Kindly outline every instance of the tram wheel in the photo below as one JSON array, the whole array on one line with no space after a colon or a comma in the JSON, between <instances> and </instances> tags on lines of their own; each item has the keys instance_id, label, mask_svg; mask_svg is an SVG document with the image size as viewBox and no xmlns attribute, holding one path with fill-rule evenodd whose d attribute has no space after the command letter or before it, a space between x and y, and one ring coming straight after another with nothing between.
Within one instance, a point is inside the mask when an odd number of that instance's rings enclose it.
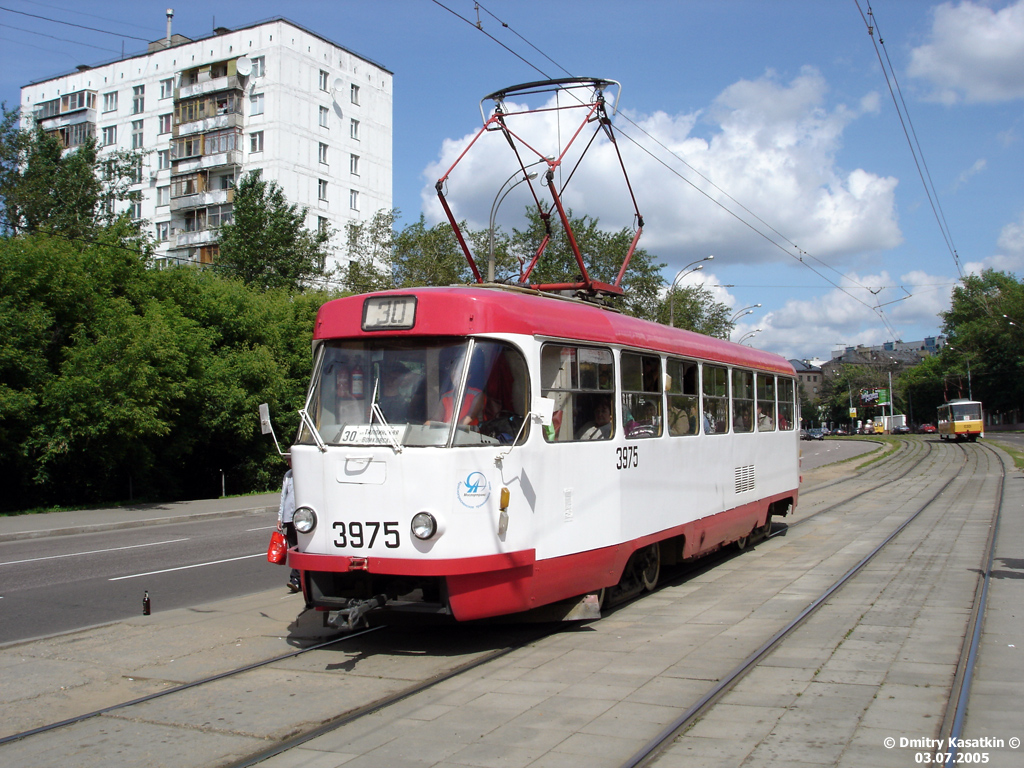
<instances>
[{"instance_id":1,"label":"tram wheel","mask_svg":"<svg viewBox=\"0 0 1024 768\"><path fill-rule=\"evenodd\" d=\"M651 591L656 587L660 574L660 545L656 543L648 547L639 554L637 565L639 574L644 590Z\"/></svg>"},{"instance_id":2,"label":"tram wheel","mask_svg":"<svg viewBox=\"0 0 1024 768\"><path fill-rule=\"evenodd\" d=\"M736 548L740 551L745 550L748 545L750 537L748 535L741 537L735 542Z\"/></svg>"}]
</instances>

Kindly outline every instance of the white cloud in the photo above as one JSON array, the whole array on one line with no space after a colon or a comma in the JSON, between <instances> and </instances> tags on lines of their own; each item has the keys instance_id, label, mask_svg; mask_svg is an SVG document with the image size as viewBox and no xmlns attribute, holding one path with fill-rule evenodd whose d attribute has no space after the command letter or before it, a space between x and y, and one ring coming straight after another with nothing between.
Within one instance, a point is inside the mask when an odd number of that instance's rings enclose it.
<instances>
[{"instance_id":1,"label":"white cloud","mask_svg":"<svg viewBox=\"0 0 1024 768\"><path fill-rule=\"evenodd\" d=\"M950 295L955 279L948 276L934 276L918 270L899 275L898 280L885 271L874 275L847 274L843 286L848 292L834 289L820 296L807 300L790 299L779 309L767 313L754 324L738 325L733 338L758 326L763 329L756 337L755 346L774 351L788 358L805 359L816 356L827 356L831 350L848 345L876 345L894 339L872 307L880 306L888 321L904 341L918 340L902 332L904 328L930 328L929 335L936 332L941 324L938 313L948 308ZM852 287L858 284L867 288Z\"/></svg>"},{"instance_id":2,"label":"white cloud","mask_svg":"<svg viewBox=\"0 0 1024 768\"><path fill-rule=\"evenodd\" d=\"M968 102L1000 102L1024 98L1024 79L1020 76L1024 67L1024 0L1017 1L998 10L974 2L946 3L935 7L930 42L913 50L909 70L910 75L930 81L934 89L931 97L949 105L962 99Z\"/></svg>"},{"instance_id":3,"label":"white cloud","mask_svg":"<svg viewBox=\"0 0 1024 768\"><path fill-rule=\"evenodd\" d=\"M953 191L955 191L968 182L970 178L984 170L987 166L987 162L984 158L980 158L968 169L962 172L958 177L953 186Z\"/></svg>"},{"instance_id":4,"label":"white cloud","mask_svg":"<svg viewBox=\"0 0 1024 768\"><path fill-rule=\"evenodd\" d=\"M652 138L648 138L621 115L614 119L620 147L646 228L639 244L675 267L710 253L733 264L788 260L795 249L778 235L771 234L787 251L779 250L737 219L736 215L770 235L769 226L819 258L835 260L894 247L902 240L895 213L895 180L860 169L844 171L834 161L846 127L862 113L877 108L877 98L866 97L856 109L826 106L827 86L819 72L809 68L786 84L770 73L757 80L742 80L726 88L706 109L687 114L628 113ZM501 183L516 170L515 161L505 140L497 132L484 135L456 168L448 184L448 199L456 217L479 229L487 226L490 208ZM575 213L595 216L609 229L632 226L632 208L612 145L602 139L596 141L565 192L564 201ZM577 122L563 113L547 112L516 122L527 141L544 154L556 154ZM444 218L431 181L445 173L473 137L445 140L438 160L425 170L424 212L433 222ZM522 184L501 207L505 227L530 199ZM751 214L700 178L701 174L748 209ZM695 190L694 186L723 203L736 217ZM562 178L567 178L576 157L563 163ZM685 160L686 166L656 144L660 143ZM550 193L540 187L541 200L550 202Z\"/></svg>"}]
</instances>

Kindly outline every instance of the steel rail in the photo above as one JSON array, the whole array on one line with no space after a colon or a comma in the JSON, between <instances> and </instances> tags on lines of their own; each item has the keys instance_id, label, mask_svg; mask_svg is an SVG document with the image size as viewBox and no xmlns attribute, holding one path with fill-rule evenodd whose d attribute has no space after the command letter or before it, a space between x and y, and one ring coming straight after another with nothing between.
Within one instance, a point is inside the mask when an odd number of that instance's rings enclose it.
<instances>
[{"instance_id":1,"label":"steel rail","mask_svg":"<svg viewBox=\"0 0 1024 768\"><path fill-rule=\"evenodd\" d=\"M755 667L757 663L777 647L827 601L830 597L855 576L922 513L931 506L956 479L959 473L954 473L920 508L909 516L870 552L829 587L800 613L726 675L694 704L669 724L623 764L621 768L635 768L646 765L653 761L665 747L711 707ZM967 464L967 454L964 450L963 465Z\"/></svg>"},{"instance_id":2,"label":"steel rail","mask_svg":"<svg viewBox=\"0 0 1024 768\"><path fill-rule=\"evenodd\" d=\"M118 710L144 703L152 700L183 691L269 665L273 663L288 659L384 628L380 626L353 633L348 633L311 646L196 680L134 699L116 704L39 727L0 738L0 746L81 722Z\"/></svg>"}]
</instances>

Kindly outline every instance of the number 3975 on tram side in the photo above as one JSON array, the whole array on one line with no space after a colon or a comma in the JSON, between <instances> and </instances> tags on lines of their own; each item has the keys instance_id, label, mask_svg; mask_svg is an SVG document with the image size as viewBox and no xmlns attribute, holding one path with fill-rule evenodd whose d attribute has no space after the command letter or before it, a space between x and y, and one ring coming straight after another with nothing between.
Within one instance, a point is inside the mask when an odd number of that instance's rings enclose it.
<instances>
[{"instance_id":1,"label":"number 3975 on tram side","mask_svg":"<svg viewBox=\"0 0 1024 768\"><path fill-rule=\"evenodd\" d=\"M466 620L517 613L590 595L630 594L655 587L662 567L767 533L773 515L785 515L797 502L800 471L794 370L783 358L736 344L627 317L591 303L496 287L453 287L377 293L334 300L321 307L315 324L313 374L292 455L298 544L289 551L289 565L300 570L306 603L352 624L370 610L404 610L439 613Z\"/></svg>"}]
</instances>

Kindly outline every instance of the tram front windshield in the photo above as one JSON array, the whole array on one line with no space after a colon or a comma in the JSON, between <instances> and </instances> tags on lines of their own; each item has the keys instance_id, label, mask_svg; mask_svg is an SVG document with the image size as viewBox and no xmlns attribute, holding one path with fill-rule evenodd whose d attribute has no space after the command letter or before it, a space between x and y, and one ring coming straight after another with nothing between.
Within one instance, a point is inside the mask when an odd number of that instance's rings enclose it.
<instances>
[{"instance_id":1,"label":"tram front windshield","mask_svg":"<svg viewBox=\"0 0 1024 768\"><path fill-rule=\"evenodd\" d=\"M974 402L969 403L961 403L951 404L953 421L968 421L981 419L981 408L980 403Z\"/></svg>"},{"instance_id":2,"label":"tram front windshield","mask_svg":"<svg viewBox=\"0 0 1024 768\"><path fill-rule=\"evenodd\" d=\"M319 350L306 405L307 412L323 443L330 445L392 445L415 446L484 445L512 444L526 416L527 380L525 361L517 349L499 342L461 338L408 339L384 338L326 341ZM304 422L298 437L298 443L315 444L309 425Z\"/></svg>"}]
</instances>

